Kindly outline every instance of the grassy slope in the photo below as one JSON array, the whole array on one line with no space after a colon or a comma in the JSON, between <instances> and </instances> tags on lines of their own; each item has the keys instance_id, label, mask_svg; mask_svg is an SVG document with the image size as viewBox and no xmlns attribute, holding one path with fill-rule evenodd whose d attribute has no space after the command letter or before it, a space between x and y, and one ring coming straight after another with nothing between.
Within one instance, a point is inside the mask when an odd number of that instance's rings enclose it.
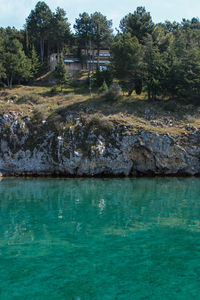
<instances>
[{"instance_id":1,"label":"grassy slope","mask_svg":"<svg viewBox=\"0 0 200 300\"><path fill-rule=\"evenodd\" d=\"M19 86L11 90L6 89L0 91L0 113L14 111L20 112L24 116L36 117L39 115L40 119L44 120L49 117L59 122L64 112L71 111L82 114L89 118L94 118L106 123L108 121L113 123L113 125L133 125L133 130L147 129L154 132L163 133L167 132L174 136L180 135L190 131L190 127L200 128L200 104L189 101L181 100L161 100L153 103L146 100L146 94L139 97L135 95L131 97L124 96L115 102L106 100L94 93L92 97L77 88L61 92L51 93L51 87L45 86Z\"/></svg>"}]
</instances>

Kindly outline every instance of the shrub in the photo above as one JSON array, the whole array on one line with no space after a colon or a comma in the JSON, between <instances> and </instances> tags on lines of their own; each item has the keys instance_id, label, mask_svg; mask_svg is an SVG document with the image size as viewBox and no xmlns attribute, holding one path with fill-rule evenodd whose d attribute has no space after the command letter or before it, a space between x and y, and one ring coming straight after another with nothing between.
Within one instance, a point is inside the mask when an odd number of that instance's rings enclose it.
<instances>
[{"instance_id":1,"label":"shrub","mask_svg":"<svg viewBox=\"0 0 200 300\"><path fill-rule=\"evenodd\" d=\"M92 78L93 86L98 88L102 86L104 82L105 81L108 87L109 86L110 86L113 80L113 74L110 69L100 71L98 67L97 68L97 69L94 75L92 75Z\"/></svg>"},{"instance_id":2,"label":"shrub","mask_svg":"<svg viewBox=\"0 0 200 300\"><path fill-rule=\"evenodd\" d=\"M176 102L172 101L166 101L166 103L164 103L163 108L165 111L176 112L177 110L177 106Z\"/></svg>"},{"instance_id":3,"label":"shrub","mask_svg":"<svg viewBox=\"0 0 200 300\"><path fill-rule=\"evenodd\" d=\"M52 95L56 94L57 93L57 89L56 86L53 86L50 90L49 94L50 93Z\"/></svg>"},{"instance_id":4,"label":"shrub","mask_svg":"<svg viewBox=\"0 0 200 300\"><path fill-rule=\"evenodd\" d=\"M36 108L36 109L33 110L33 117L32 121L36 123L39 122L41 122L44 118L44 113L40 110Z\"/></svg>"},{"instance_id":5,"label":"shrub","mask_svg":"<svg viewBox=\"0 0 200 300\"><path fill-rule=\"evenodd\" d=\"M118 100L122 94L122 92L121 88L118 83L112 83L112 85L110 87L104 95L107 98L105 99L112 100Z\"/></svg>"},{"instance_id":6,"label":"shrub","mask_svg":"<svg viewBox=\"0 0 200 300\"><path fill-rule=\"evenodd\" d=\"M25 103L30 104L30 103L34 104L38 104L40 101L40 97L37 95L23 95L17 99L16 103L19 104Z\"/></svg>"},{"instance_id":7,"label":"shrub","mask_svg":"<svg viewBox=\"0 0 200 300\"><path fill-rule=\"evenodd\" d=\"M108 87L105 81L105 79L103 83L101 86L98 90L99 93L106 93L104 92L108 91Z\"/></svg>"}]
</instances>

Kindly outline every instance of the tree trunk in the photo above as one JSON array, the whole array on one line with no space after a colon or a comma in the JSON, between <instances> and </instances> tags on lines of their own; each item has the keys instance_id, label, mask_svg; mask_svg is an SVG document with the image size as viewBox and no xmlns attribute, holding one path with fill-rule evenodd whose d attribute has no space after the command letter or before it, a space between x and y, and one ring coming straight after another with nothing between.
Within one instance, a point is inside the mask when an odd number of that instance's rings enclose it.
<instances>
[{"instance_id":1,"label":"tree trunk","mask_svg":"<svg viewBox=\"0 0 200 300\"><path fill-rule=\"evenodd\" d=\"M11 75L10 84L10 89L12 89L12 83L13 79Z\"/></svg>"},{"instance_id":2,"label":"tree trunk","mask_svg":"<svg viewBox=\"0 0 200 300\"><path fill-rule=\"evenodd\" d=\"M47 60L50 61L50 54L49 56L50 50L49 41L46 43L48 43L47 46Z\"/></svg>"},{"instance_id":3,"label":"tree trunk","mask_svg":"<svg viewBox=\"0 0 200 300\"><path fill-rule=\"evenodd\" d=\"M13 88L12 87L12 82L13 78L12 80L12 74L10 78L8 76L7 80L7 84L9 89Z\"/></svg>"},{"instance_id":4,"label":"tree trunk","mask_svg":"<svg viewBox=\"0 0 200 300\"><path fill-rule=\"evenodd\" d=\"M89 70L88 65L89 56L88 55L88 44L86 40L85 44L85 48L84 55L86 70ZM82 56L82 53L81 54Z\"/></svg>"},{"instance_id":5,"label":"tree trunk","mask_svg":"<svg viewBox=\"0 0 200 300\"><path fill-rule=\"evenodd\" d=\"M132 87L128 92L128 97L131 96L134 89Z\"/></svg>"},{"instance_id":6,"label":"tree trunk","mask_svg":"<svg viewBox=\"0 0 200 300\"><path fill-rule=\"evenodd\" d=\"M156 101L156 93L154 92L152 92L152 101Z\"/></svg>"},{"instance_id":7,"label":"tree trunk","mask_svg":"<svg viewBox=\"0 0 200 300\"><path fill-rule=\"evenodd\" d=\"M92 62L93 60L92 65L92 72L93 74L95 69L94 66L95 54L95 50L93 48L92 53Z\"/></svg>"},{"instance_id":8,"label":"tree trunk","mask_svg":"<svg viewBox=\"0 0 200 300\"><path fill-rule=\"evenodd\" d=\"M44 38L42 37L40 37L40 51L41 61L43 64L44 58Z\"/></svg>"},{"instance_id":9,"label":"tree trunk","mask_svg":"<svg viewBox=\"0 0 200 300\"><path fill-rule=\"evenodd\" d=\"M151 99L151 94L149 86L148 88L148 101L152 100Z\"/></svg>"}]
</instances>

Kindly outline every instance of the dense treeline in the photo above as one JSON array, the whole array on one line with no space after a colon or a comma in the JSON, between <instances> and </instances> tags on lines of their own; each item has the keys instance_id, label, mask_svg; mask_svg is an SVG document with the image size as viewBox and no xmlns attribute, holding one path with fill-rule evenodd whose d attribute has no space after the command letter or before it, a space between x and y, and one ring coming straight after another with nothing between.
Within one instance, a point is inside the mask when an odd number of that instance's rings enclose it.
<instances>
[{"instance_id":1,"label":"dense treeline","mask_svg":"<svg viewBox=\"0 0 200 300\"><path fill-rule=\"evenodd\" d=\"M115 77L124 91L131 95L134 89L138 95L143 91L147 92L148 98L154 100L158 97L168 96L173 97L195 97L200 95L200 22L197 17L190 20L183 19L181 23L167 21L164 23L154 24L150 14L144 7L138 7L134 12L127 15L121 20L117 34L113 35L112 21L98 11L90 15L85 12L81 14L75 21L73 33L64 10L58 7L53 13L45 2L38 2L27 18L23 30L18 30L9 27L0 29L0 75L2 84L6 84L10 87L15 84L28 82L44 72L48 70L49 58L51 53L56 53L61 56L69 53L84 59L80 54L83 47L87 52L92 49L111 48L111 64L108 71L113 74L109 78Z\"/></svg>"},{"instance_id":2,"label":"dense treeline","mask_svg":"<svg viewBox=\"0 0 200 300\"><path fill-rule=\"evenodd\" d=\"M1 28L0 35L0 70L2 81L6 81L9 87L12 87L12 83L26 82L34 78L48 69L48 62L50 54L55 52L60 53L64 52L65 47L69 46L73 37L70 31L70 25L67 20L65 11L58 7L54 14L45 2L38 2L35 7L30 13L26 20L26 23L23 30L18 31L14 28L9 27L5 29Z\"/></svg>"},{"instance_id":3,"label":"dense treeline","mask_svg":"<svg viewBox=\"0 0 200 300\"><path fill-rule=\"evenodd\" d=\"M154 100L158 96L168 96L172 97L179 96L185 97L190 96L200 96L200 21L194 17L191 21L183 19L181 24L175 22L173 23L168 22L157 24L153 24L150 14L142 7L138 7L135 12L124 17L120 23L120 31L116 37L112 46L113 64L116 75L124 89L128 90L130 95L134 89L139 94L144 87L148 93L148 98Z\"/></svg>"}]
</instances>

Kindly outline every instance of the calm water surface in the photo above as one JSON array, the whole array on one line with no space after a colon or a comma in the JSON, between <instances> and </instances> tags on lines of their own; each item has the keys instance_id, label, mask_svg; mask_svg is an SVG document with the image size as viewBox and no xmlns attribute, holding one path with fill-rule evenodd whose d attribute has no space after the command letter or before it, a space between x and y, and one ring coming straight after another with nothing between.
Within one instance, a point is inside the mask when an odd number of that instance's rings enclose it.
<instances>
[{"instance_id":1,"label":"calm water surface","mask_svg":"<svg viewBox=\"0 0 200 300\"><path fill-rule=\"evenodd\" d=\"M172 299L200 299L200 179L196 178L182 179L152 179L4 179L0 183L0 300L19 299L72 299L76 300L133 299L151 299L155 300Z\"/></svg>"}]
</instances>

